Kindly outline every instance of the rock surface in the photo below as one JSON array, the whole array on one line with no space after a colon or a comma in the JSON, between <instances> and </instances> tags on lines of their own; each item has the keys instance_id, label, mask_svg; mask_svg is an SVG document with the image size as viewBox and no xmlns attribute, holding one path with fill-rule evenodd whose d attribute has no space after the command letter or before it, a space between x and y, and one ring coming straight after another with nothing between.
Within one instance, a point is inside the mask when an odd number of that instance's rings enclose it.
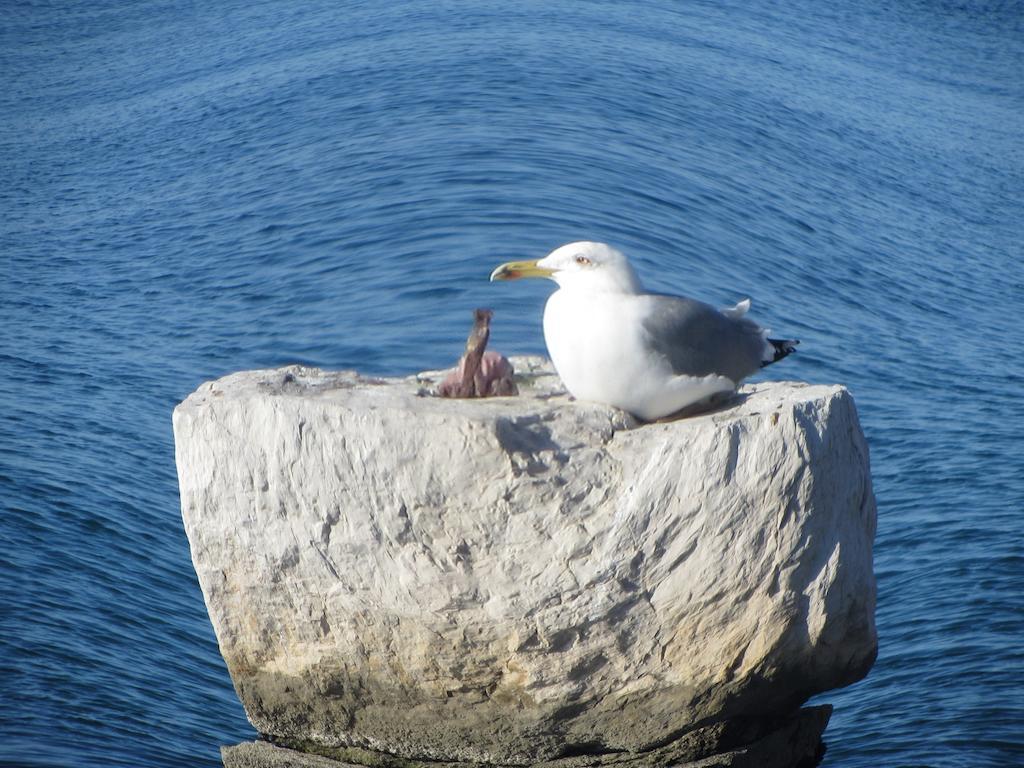
<instances>
[{"instance_id":1,"label":"rock surface","mask_svg":"<svg viewBox=\"0 0 1024 768\"><path fill-rule=\"evenodd\" d=\"M664 749L632 754L618 753L569 757L545 763L545 768L585 768L604 766L619 768L653 768L657 766L670 766L674 768L791 768L817 765L823 751L820 738L831 714L831 706L807 707L780 722L777 728L758 738L756 728L749 723L733 734L734 739L743 741L743 745L696 761L678 762ZM321 754L303 752L258 741L223 747L221 751L224 768L353 768L362 764L332 758L325 755L338 750L320 748ZM402 761L403 768L436 768L437 763L428 762ZM467 766L471 764L448 763L447 766Z\"/></svg>"},{"instance_id":2,"label":"rock surface","mask_svg":"<svg viewBox=\"0 0 1024 768\"><path fill-rule=\"evenodd\" d=\"M338 755L367 763L365 749L413 759L522 765L571 758L579 765L630 761L640 753L661 754L661 766L705 759L767 737L812 694L851 683L865 675L876 655L872 558L875 512L866 447L850 395L841 387L780 383L748 385L730 406L704 416L642 426L614 409L567 401L556 378L536 359L518 358L520 397L465 401L428 397L429 379L376 380L300 367L239 373L199 387L173 414L183 517L196 569L224 658L249 719L260 732L299 749L356 747Z\"/></svg>"}]
</instances>

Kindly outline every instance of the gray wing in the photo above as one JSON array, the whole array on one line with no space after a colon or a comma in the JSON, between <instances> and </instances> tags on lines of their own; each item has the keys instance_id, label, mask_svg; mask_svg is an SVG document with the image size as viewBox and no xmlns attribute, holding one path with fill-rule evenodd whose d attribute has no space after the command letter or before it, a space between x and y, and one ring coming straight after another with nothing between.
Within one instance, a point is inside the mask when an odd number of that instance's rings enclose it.
<instances>
[{"instance_id":1,"label":"gray wing","mask_svg":"<svg viewBox=\"0 0 1024 768\"><path fill-rule=\"evenodd\" d=\"M650 348L667 359L676 375L705 376L712 374L725 375L736 383L760 369L765 347L764 335L761 328L751 320L728 316L711 306L689 298L649 293L643 297L649 304L649 315L642 321Z\"/></svg>"}]
</instances>

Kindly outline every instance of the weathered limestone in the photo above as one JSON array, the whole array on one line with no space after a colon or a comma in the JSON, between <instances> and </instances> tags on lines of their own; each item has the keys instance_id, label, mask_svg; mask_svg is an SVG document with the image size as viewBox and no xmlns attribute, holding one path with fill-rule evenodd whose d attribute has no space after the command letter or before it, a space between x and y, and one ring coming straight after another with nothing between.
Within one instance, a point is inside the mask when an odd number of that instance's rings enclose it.
<instances>
[{"instance_id":1,"label":"weathered limestone","mask_svg":"<svg viewBox=\"0 0 1024 768\"><path fill-rule=\"evenodd\" d=\"M335 747L334 756L364 762L366 749L412 759L521 765L570 758L575 765L633 761L642 753L662 755L651 764L677 764L737 749L767 737L811 695L861 679L872 664L876 648L871 547L876 523L867 452L852 400L842 387L780 383L745 386L738 401L712 414L642 427L613 409L569 401L537 359L516 359L520 397L453 401L425 395L429 385L415 379L381 381L305 368L240 373L204 385L175 410L174 426L183 516L193 559L224 658L249 718L260 732L302 749Z\"/></svg>"},{"instance_id":2,"label":"weathered limestone","mask_svg":"<svg viewBox=\"0 0 1024 768\"><path fill-rule=\"evenodd\" d=\"M803 708L791 716L769 724L766 735L761 722L720 721L713 726L693 731L661 748L645 752L590 754L561 758L541 764L546 768L649 768L668 766L675 768L802 768L816 764L822 753L821 735L831 714L831 706ZM328 748L318 748L318 753L303 752L260 741L223 747L221 751L225 768L352 768L361 765L348 758L339 760L326 755L344 751ZM679 762L679 755L685 752L706 754L711 745L742 744L734 748L725 746L726 751L715 751L707 757L693 761ZM404 760L395 760L403 768L437 768L438 763ZM470 763L444 763L450 768L472 768ZM377 755L362 764L374 766L383 764Z\"/></svg>"}]
</instances>

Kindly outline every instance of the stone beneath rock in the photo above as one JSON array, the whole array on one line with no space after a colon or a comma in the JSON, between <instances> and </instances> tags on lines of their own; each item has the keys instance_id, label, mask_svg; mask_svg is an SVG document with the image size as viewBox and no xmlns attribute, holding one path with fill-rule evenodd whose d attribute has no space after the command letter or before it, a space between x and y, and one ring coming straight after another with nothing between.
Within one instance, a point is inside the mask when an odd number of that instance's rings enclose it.
<instances>
[{"instance_id":1,"label":"stone beneath rock","mask_svg":"<svg viewBox=\"0 0 1024 768\"><path fill-rule=\"evenodd\" d=\"M732 728L732 737L738 739L753 739L738 747L695 762L678 762L674 757L671 745L653 751L640 753L619 753L564 758L544 763L535 764L534 768L659 768L664 765L679 768L801 768L817 765L823 753L821 737L831 715L831 706L824 705L802 709L780 723L768 734L755 739L756 728L752 723ZM222 757L225 768L351 768L364 765L383 766L394 765L403 768L437 768L439 763L402 760L390 761L380 756L374 762L344 761L325 756L335 750L322 747L324 754L313 754L261 742L247 742L222 749ZM469 768L470 764L446 763L449 768Z\"/></svg>"},{"instance_id":2,"label":"stone beneath rock","mask_svg":"<svg viewBox=\"0 0 1024 768\"><path fill-rule=\"evenodd\" d=\"M812 768L820 763L825 751L821 738L831 716L832 706L821 706L804 708L771 733L751 743L730 751L676 767L681 768Z\"/></svg>"},{"instance_id":3,"label":"stone beneath rock","mask_svg":"<svg viewBox=\"0 0 1024 768\"><path fill-rule=\"evenodd\" d=\"M567 401L550 369L534 359L516 359L520 397L457 401L425 396L437 376L387 381L304 368L238 373L202 387L175 410L174 424L183 516L193 559L224 658L248 716L259 732L301 748L346 747L364 763L377 751L408 759L522 765L565 758L643 754L682 743L671 764L698 760L733 748L713 733L750 721L762 728L816 694L863 678L875 658L873 543L875 512L865 445L852 400L844 388L783 383L748 385L730 406L696 418L642 426L612 408Z\"/></svg>"},{"instance_id":4,"label":"stone beneath rock","mask_svg":"<svg viewBox=\"0 0 1024 768\"><path fill-rule=\"evenodd\" d=\"M225 768L356 768L353 764L273 745L267 742L255 741L221 748L222 761Z\"/></svg>"}]
</instances>

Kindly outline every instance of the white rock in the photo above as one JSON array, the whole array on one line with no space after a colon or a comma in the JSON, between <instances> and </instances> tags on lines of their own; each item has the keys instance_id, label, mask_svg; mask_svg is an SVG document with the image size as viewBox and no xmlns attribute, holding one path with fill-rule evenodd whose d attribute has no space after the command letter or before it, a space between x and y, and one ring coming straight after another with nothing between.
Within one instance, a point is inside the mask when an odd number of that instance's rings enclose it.
<instances>
[{"instance_id":1,"label":"white rock","mask_svg":"<svg viewBox=\"0 0 1024 768\"><path fill-rule=\"evenodd\" d=\"M204 385L174 410L174 428L182 508L195 566L224 658L249 718L260 732L297 743L358 746L416 758L524 764L584 752L649 750L709 722L790 712L811 695L863 678L876 652L872 547L876 515L865 444L852 399L843 387L777 383L745 386L739 403L709 415L642 426L613 409L568 401L536 359L519 359L520 397L453 401L425 396L425 380L372 380L300 367L239 373Z\"/></svg>"}]
</instances>

